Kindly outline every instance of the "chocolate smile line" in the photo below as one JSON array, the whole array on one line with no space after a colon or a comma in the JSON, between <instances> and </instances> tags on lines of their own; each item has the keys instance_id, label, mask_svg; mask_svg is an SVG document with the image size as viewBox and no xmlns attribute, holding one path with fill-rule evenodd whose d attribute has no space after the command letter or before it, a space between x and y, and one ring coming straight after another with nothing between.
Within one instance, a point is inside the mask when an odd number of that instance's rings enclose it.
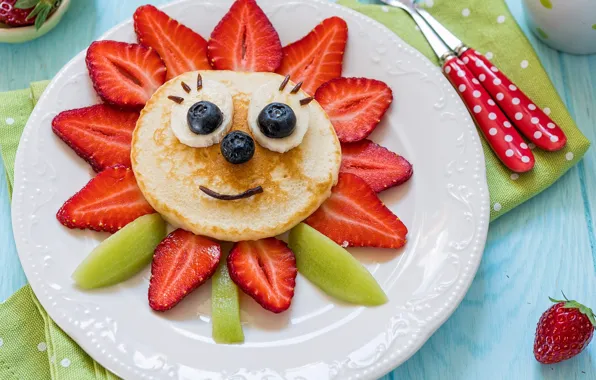
<instances>
[{"instance_id":1,"label":"chocolate smile line","mask_svg":"<svg viewBox=\"0 0 596 380\"><path fill-rule=\"evenodd\" d=\"M247 190L245 192L235 195L226 195L218 193L204 186L199 186L200 190L206 194L216 199L220 200L229 201L243 199L251 197L258 194L263 193L264 189L260 186Z\"/></svg>"}]
</instances>

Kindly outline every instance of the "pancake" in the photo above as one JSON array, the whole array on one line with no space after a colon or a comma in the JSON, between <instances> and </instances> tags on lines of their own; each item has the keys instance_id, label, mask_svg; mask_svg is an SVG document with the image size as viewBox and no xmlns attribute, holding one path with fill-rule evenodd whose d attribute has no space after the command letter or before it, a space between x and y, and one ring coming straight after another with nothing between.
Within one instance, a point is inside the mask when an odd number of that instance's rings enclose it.
<instances>
[{"instance_id":1,"label":"pancake","mask_svg":"<svg viewBox=\"0 0 596 380\"><path fill-rule=\"evenodd\" d=\"M221 154L219 143L205 148L193 148L181 143L171 129L171 114L173 103L167 96L190 97L182 88L181 81L195 87L199 71L184 74L165 83L153 96L142 111L133 135L131 158L133 168L140 188L149 203L173 226L201 235L224 241L256 240L279 235L287 231L308 217L330 196L332 187L336 184L341 160L341 148L333 127L325 112L315 100L306 106L310 111L308 129L300 145L282 154L264 148L255 140L255 153L251 161L238 165L230 164ZM252 135L247 118L251 96L260 87L272 81L283 82L283 77L273 73L245 73L226 71L201 71L202 79L217 81L226 85L232 94L234 111L231 130L240 130ZM263 192L247 198L230 201L216 199L199 190L201 185L221 194L239 194L258 186L262 186ZM306 93L300 91L300 99L309 97Z\"/></svg>"}]
</instances>

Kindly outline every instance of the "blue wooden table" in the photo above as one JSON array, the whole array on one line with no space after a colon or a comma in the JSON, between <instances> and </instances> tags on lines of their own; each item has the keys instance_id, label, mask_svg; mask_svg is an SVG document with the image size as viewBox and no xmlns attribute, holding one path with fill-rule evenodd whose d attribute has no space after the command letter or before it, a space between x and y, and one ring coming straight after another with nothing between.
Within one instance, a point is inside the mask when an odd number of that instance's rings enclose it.
<instances>
[{"instance_id":1,"label":"blue wooden table","mask_svg":"<svg viewBox=\"0 0 596 380\"><path fill-rule=\"evenodd\" d=\"M384 379L596 379L596 342L580 356L558 365L542 366L533 359L532 350L535 327L540 315L549 306L548 295L559 297L561 289L568 295L596 307L596 238L594 234L596 205L596 149L592 149L581 163L548 190L492 224L482 265L468 294L456 312L416 355ZM170 0L85 0L73 2L72 8L57 29L40 40L20 45L0 45L0 91L26 88L29 82L50 78L77 53L87 47L89 43L111 27L130 17L137 6L148 2L160 5ZM514 14L531 39L555 85L584 134L592 141L596 141L596 56L577 57L559 53L541 44L527 31L519 0L507 0ZM10 220L10 209L3 170L0 164L0 300L5 299L26 283L14 246Z\"/></svg>"}]
</instances>

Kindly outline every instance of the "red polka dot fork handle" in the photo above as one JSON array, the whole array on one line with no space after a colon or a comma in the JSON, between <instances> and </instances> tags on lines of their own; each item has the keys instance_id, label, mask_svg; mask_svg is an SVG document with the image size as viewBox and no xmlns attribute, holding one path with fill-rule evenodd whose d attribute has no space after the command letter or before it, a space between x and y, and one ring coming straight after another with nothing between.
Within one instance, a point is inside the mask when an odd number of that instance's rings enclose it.
<instances>
[{"instance_id":1,"label":"red polka dot fork handle","mask_svg":"<svg viewBox=\"0 0 596 380\"><path fill-rule=\"evenodd\" d=\"M516 86L483 56L470 49L425 10L417 7L411 0L382 0L385 4L402 9L412 17L436 54L443 63L443 71L459 93L489 145L504 165L514 172L521 173L531 171L535 164L535 158L527 143L523 140L518 130L537 146L549 151L560 150L566 143L566 138L562 131L543 111L538 109Z\"/></svg>"},{"instance_id":2,"label":"red polka dot fork handle","mask_svg":"<svg viewBox=\"0 0 596 380\"><path fill-rule=\"evenodd\" d=\"M487 80L486 74L475 75L462 60L453 55L446 58L443 67L443 71L460 95L491 148L504 165L514 172L520 173L530 171L535 166L535 159L531 151L516 129L512 125L511 121L503 112L480 81Z\"/></svg>"},{"instance_id":3,"label":"red polka dot fork handle","mask_svg":"<svg viewBox=\"0 0 596 380\"><path fill-rule=\"evenodd\" d=\"M495 66L485 57L472 49L465 49L460 56L461 59L489 93L499 106L524 136L541 149L548 151L558 151L566 145L567 139L563 131L542 109L538 107Z\"/></svg>"},{"instance_id":4,"label":"red polka dot fork handle","mask_svg":"<svg viewBox=\"0 0 596 380\"><path fill-rule=\"evenodd\" d=\"M521 133L530 141L540 148L547 151L556 151L561 149L567 144L567 139L561 128L541 109L535 104L496 67L488 59L466 45L441 24L425 9L414 6L407 9L414 19L422 18L424 22L432 31L450 50L459 56L459 60L449 55L445 57L439 56L445 60L444 69L451 65L450 71L454 69L453 62L460 66L465 65L469 72L492 99L493 103L497 103L503 114L508 117L508 125L514 124ZM508 130L507 139L513 138L512 142L517 139ZM462 96L467 103L471 98L463 92ZM456 78L452 74L446 73L453 83ZM529 155L521 156L530 158L529 165L533 160ZM526 145L525 141L521 150L525 151ZM518 157L514 149L512 157ZM502 161L513 170L507 161ZM505 150L510 156L511 150ZM502 155L495 150L501 159ZM497 136L500 131L497 127ZM481 89L476 90L482 93Z\"/></svg>"}]
</instances>

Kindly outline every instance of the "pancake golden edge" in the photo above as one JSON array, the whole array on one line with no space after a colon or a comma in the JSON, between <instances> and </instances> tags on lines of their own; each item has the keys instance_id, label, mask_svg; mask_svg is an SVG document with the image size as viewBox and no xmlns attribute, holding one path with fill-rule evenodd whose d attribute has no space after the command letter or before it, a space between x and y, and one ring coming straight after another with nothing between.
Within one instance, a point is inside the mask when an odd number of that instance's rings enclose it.
<instances>
[{"instance_id":1,"label":"pancake golden edge","mask_svg":"<svg viewBox=\"0 0 596 380\"><path fill-rule=\"evenodd\" d=\"M332 125L326 113L315 100L306 106L310 108L309 129L300 145L286 153L276 153L261 147L255 139L255 156L246 164L236 165L228 163L221 154L219 143L207 148L192 148L179 142L170 126L171 101L168 96L189 97L180 84L185 81L195 92L198 73L206 80L220 81L230 88L234 101L233 130L240 130L250 134L247 117L251 95L257 88L271 81L282 83L284 77L273 73L247 73L227 71L201 71L186 73L169 81L159 88L143 109L133 134L131 156L132 166L140 188L149 203L173 226L201 235L224 241L256 240L283 234L312 214L331 194L331 189L337 182L341 159L341 147ZM216 200L199 190L200 185L222 194L238 194L261 185L264 192L248 198L232 201ZM301 99L309 96L301 90L297 95ZM295 85L289 82L286 92Z\"/></svg>"}]
</instances>

